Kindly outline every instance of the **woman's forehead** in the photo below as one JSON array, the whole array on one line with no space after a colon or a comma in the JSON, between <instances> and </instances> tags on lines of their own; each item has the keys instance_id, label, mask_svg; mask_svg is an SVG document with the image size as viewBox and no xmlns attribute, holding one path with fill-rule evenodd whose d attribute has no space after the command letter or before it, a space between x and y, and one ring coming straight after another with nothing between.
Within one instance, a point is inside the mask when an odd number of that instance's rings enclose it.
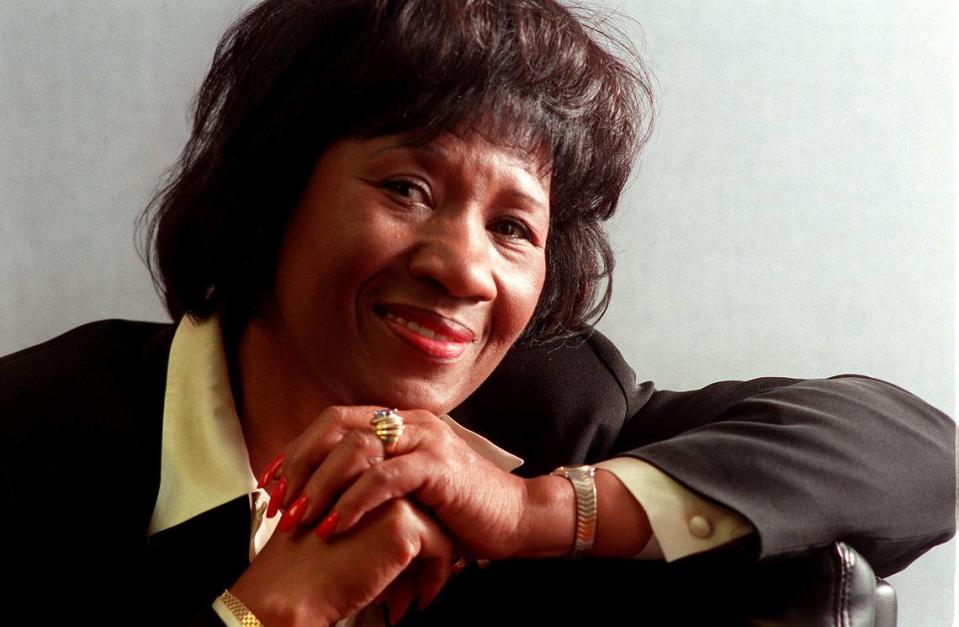
<instances>
[{"instance_id":1,"label":"woman's forehead","mask_svg":"<svg viewBox=\"0 0 959 627\"><path fill-rule=\"evenodd\" d=\"M507 155L514 166L518 166L542 183L548 184L551 174L552 159L550 150L543 141L518 143L514 141L495 140L489 131L472 130L427 134L423 131L412 131L400 134L370 138L379 144L373 151L373 155L404 149L428 154L440 161L452 161L454 153L494 152Z\"/></svg>"}]
</instances>

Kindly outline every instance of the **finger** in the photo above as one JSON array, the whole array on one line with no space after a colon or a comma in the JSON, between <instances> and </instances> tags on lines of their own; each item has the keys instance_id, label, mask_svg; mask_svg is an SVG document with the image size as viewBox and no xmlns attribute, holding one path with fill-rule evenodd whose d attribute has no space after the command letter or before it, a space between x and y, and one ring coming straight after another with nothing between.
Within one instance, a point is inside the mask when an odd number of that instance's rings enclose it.
<instances>
[{"instance_id":1,"label":"finger","mask_svg":"<svg viewBox=\"0 0 959 627\"><path fill-rule=\"evenodd\" d=\"M423 558L421 563L416 581L416 586L418 601L418 609L423 610L433 601L450 577L452 573L453 562L451 557Z\"/></svg>"},{"instance_id":2,"label":"finger","mask_svg":"<svg viewBox=\"0 0 959 627\"><path fill-rule=\"evenodd\" d=\"M286 456L282 453L269 462L258 478L257 488L261 489L271 482L275 476L279 473L281 469Z\"/></svg>"},{"instance_id":3,"label":"finger","mask_svg":"<svg viewBox=\"0 0 959 627\"><path fill-rule=\"evenodd\" d=\"M416 561L405 570L388 586L383 595L384 600L388 609L388 620L391 625L395 625L405 614L414 601L416 595L415 578Z\"/></svg>"},{"instance_id":4,"label":"finger","mask_svg":"<svg viewBox=\"0 0 959 627\"><path fill-rule=\"evenodd\" d=\"M450 577L454 551L454 545L451 539L444 533L436 522L415 506L409 506L410 514L418 521L421 528L419 541L420 547L418 556L388 588L384 597L387 602L390 623L395 624L404 616L415 599L418 599L418 609L425 609L436 597Z\"/></svg>"},{"instance_id":5,"label":"finger","mask_svg":"<svg viewBox=\"0 0 959 627\"><path fill-rule=\"evenodd\" d=\"M397 555L404 565L403 570L383 595L388 607L389 622L395 623L403 616L418 594L421 598L420 607L424 607L433 600L449 576L449 568L455 546L436 521L406 499L394 499L385 504L358 526L357 531L366 527L366 521L374 521L377 531L374 537L384 545L379 549L382 556Z\"/></svg>"},{"instance_id":6,"label":"finger","mask_svg":"<svg viewBox=\"0 0 959 627\"><path fill-rule=\"evenodd\" d=\"M445 426L436 416L424 410L404 410L400 413L397 409L396 413L402 418L403 428L402 434L387 447L386 441L383 442L385 457L393 457L406 454L418 448L424 440L424 435L431 433L437 424ZM375 434L372 422L366 426L370 431Z\"/></svg>"},{"instance_id":7,"label":"finger","mask_svg":"<svg viewBox=\"0 0 959 627\"><path fill-rule=\"evenodd\" d=\"M414 452L400 457L391 458L370 466L365 472L348 487L332 507L338 518L336 533L342 533L347 531L368 512L393 499L416 493L423 485L434 469L434 465L430 460L430 456Z\"/></svg>"},{"instance_id":8,"label":"finger","mask_svg":"<svg viewBox=\"0 0 959 627\"><path fill-rule=\"evenodd\" d=\"M364 421L368 424L369 417L376 408L365 406L332 406L319 413L309 425L293 442L286 452L286 457L282 465L282 477L286 480L287 486L285 497L279 505L285 507L298 497L315 469L321 465L328 455L347 433L364 427Z\"/></svg>"},{"instance_id":9,"label":"finger","mask_svg":"<svg viewBox=\"0 0 959 627\"><path fill-rule=\"evenodd\" d=\"M319 517L327 512L334 499L368 469L374 464L383 461L382 445L373 433L369 431L354 430L346 434L327 456L323 462L309 478L301 493L309 499L301 524L313 524Z\"/></svg>"},{"instance_id":10,"label":"finger","mask_svg":"<svg viewBox=\"0 0 959 627\"><path fill-rule=\"evenodd\" d=\"M372 433L371 420L375 412L383 408L375 406L332 406L320 413L292 445L282 466L282 473L287 482L287 491L282 504L284 508L296 499L313 474L314 469L318 468L341 440L350 432L357 431ZM430 413L422 410L408 410L403 414L405 425L412 425L431 421L442 422ZM411 451L416 441L408 437L409 428L390 450L393 456ZM319 515L315 511L311 510L311 514Z\"/></svg>"},{"instance_id":11,"label":"finger","mask_svg":"<svg viewBox=\"0 0 959 627\"><path fill-rule=\"evenodd\" d=\"M416 507L416 515L420 516L423 525L422 542L419 558L419 571L416 578L416 587L418 599L418 609L423 610L434 600L452 574L452 567L456 551L455 545L448 535L441 529L438 523Z\"/></svg>"}]
</instances>

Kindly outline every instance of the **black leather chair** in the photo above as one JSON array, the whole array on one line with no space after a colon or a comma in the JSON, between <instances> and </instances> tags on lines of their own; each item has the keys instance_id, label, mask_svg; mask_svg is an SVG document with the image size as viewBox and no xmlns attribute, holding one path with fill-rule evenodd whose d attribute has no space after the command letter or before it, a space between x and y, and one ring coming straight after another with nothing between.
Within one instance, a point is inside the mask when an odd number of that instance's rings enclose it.
<instances>
[{"instance_id":1,"label":"black leather chair","mask_svg":"<svg viewBox=\"0 0 959 627\"><path fill-rule=\"evenodd\" d=\"M670 564L632 560L514 560L491 564L486 568L472 568L450 581L444 593L422 614L414 612L402 622L402 626L475 626L519 627L546 626L604 627L609 625L647 627L893 627L896 623L896 597L891 585L877 578L867 561L846 544L835 543L806 555L751 564L733 549L710 556L708 564L699 559L681 560Z\"/></svg>"},{"instance_id":2,"label":"black leather chair","mask_svg":"<svg viewBox=\"0 0 959 627\"><path fill-rule=\"evenodd\" d=\"M775 626L844 627L895 627L897 619L897 604L895 591L890 584L876 577L868 562L852 548L840 541L802 558L773 563L757 569L755 585L756 594L747 604L744 623L758 627Z\"/></svg>"}]
</instances>

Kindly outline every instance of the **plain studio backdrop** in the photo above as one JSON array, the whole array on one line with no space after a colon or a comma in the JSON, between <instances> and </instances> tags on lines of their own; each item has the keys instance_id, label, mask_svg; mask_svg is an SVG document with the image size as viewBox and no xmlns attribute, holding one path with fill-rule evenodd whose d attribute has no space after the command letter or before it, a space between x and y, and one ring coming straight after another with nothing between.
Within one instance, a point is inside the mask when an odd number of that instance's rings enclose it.
<instances>
[{"instance_id":1,"label":"plain studio backdrop","mask_svg":"<svg viewBox=\"0 0 959 627\"><path fill-rule=\"evenodd\" d=\"M953 10L948 0L882 2L877 0L627 0L603 4L637 20L618 23L639 43L654 75L659 112L655 132L612 227L618 259L614 301L600 328L614 339L642 380L652 379L663 389L691 389L719 380L771 375L818 377L855 371L898 383L952 415L954 406L954 229ZM167 320L133 244L134 222L166 169L175 159L187 135L187 110L222 31L250 3L237 0L98 0L4 0L0 27L0 354L26 347L85 322L106 317ZM892 581L899 593L900 625L921 627L952 624L954 545L934 549Z\"/></svg>"}]
</instances>

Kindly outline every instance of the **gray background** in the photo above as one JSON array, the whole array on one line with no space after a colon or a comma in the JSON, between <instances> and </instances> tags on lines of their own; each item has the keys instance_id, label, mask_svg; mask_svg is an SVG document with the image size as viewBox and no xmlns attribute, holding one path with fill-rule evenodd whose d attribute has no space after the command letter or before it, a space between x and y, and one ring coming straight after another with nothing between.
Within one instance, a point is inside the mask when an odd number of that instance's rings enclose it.
<instances>
[{"instance_id":1,"label":"gray background","mask_svg":"<svg viewBox=\"0 0 959 627\"><path fill-rule=\"evenodd\" d=\"M623 26L641 45L655 75L659 115L655 134L612 228L619 262L614 303L600 327L619 345L640 376L672 389L695 388L716 380L771 375L815 377L848 372L866 373L901 384L954 416L954 75L952 6L949 1L704 1L635 0L604 3L638 20ZM188 104L207 68L218 36L248 1L4 0L0 17L0 341L0 354L33 344L83 322L106 317L167 319L133 247L134 220L186 138ZM893 581L899 591L901 626L936 626L952 624L954 545L933 550Z\"/></svg>"}]
</instances>

